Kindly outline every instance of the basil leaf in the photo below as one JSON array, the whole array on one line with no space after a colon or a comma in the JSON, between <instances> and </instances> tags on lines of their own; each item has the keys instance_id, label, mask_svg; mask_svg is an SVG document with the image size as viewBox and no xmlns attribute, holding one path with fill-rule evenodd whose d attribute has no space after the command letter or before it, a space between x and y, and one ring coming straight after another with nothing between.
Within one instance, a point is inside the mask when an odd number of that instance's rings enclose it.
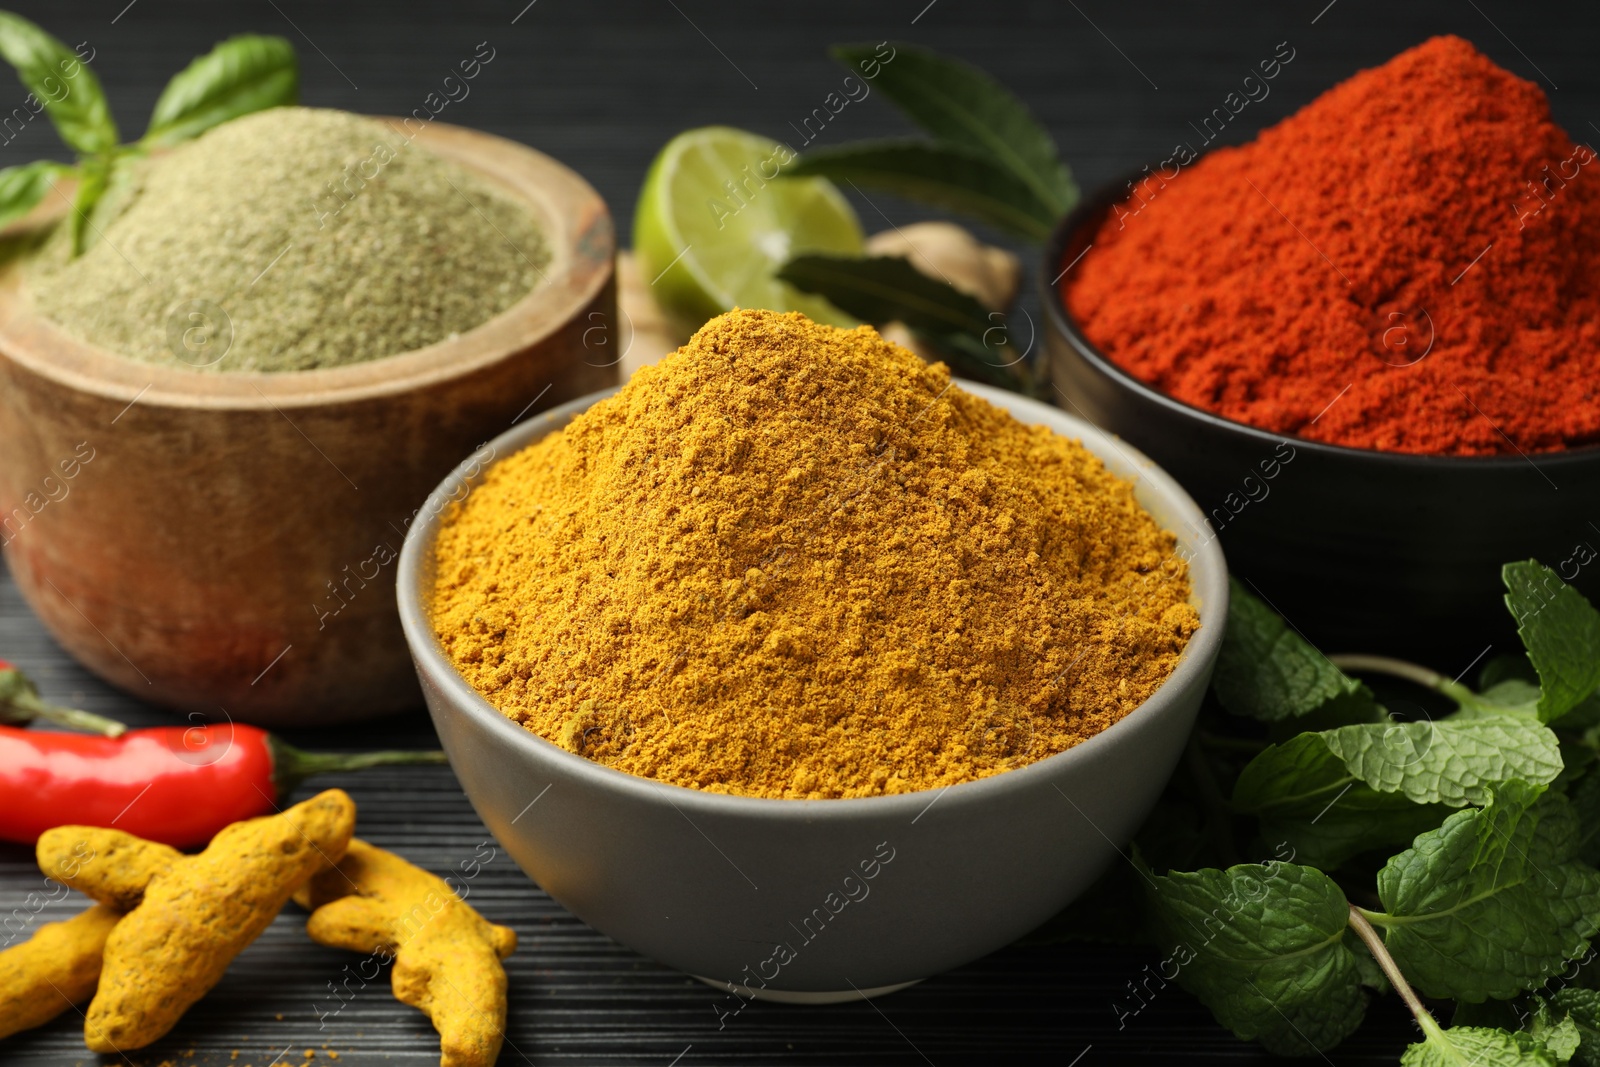
<instances>
[{"instance_id":1,"label":"basil leaf","mask_svg":"<svg viewBox=\"0 0 1600 1067\"><path fill-rule=\"evenodd\" d=\"M1235 785L1232 802L1237 812L1258 817L1261 837L1270 845L1281 842L1291 846L1295 862L1331 871L1359 853L1376 848L1409 844L1418 834L1437 827L1451 811L1441 804L1418 804L1399 792L1379 792L1357 778L1329 748L1320 734L1303 733L1285 743L1269 746L1244 767Z\"/></svg>"},{"instance_id":2,"label":"basil leaf","mask_svg":"<svg viewBox=\"0 0 1600 1067\"><path fill-rule=\"evenodd\" d=\"M1412 848L1392 858L1379 874L1376 888L1388 914L1370 917L1384 928L1385 945L1411 983L1427 995L1473 1001L1509 997L1540 986L1588 947L1588 940L1600 926L1600 873L1575 859L1578 835L1577 817L1564 796L1544 793L1523 782L1508 782L1495 789L1488 807L1455 813L1439 829L1419 836Z\"/></svg>"},{"instance_id":3,"label":"basil leaf","mask_svg":"<svg viewBox=\"0 0 1600 1067\"><path fill-rule=\"evenodd\" d=\"M192 138L217 125L252 112L296 102L298 95L298 65L294 49L288 40L278 36L238 35L217 44L209 53L197 58L171 79L155 105L143 142L149 145L168 145Z\"/></svg>"},{"instance_id":4,"label":"basil leaf","mask_svg":"<svg viewBox=\"0 0 1600 1067\"><path fill-rule=\"evenodd\" d=\"M71 168L53 161L41 161L0 170L0 227L7 225L30 212L50 190L55 177L69 172Z\"/></svg>"},{"instance_id":5,"label":"basil leaf","mask_svg":"<svg viewBox=\"0 0 1600 1067\"><path fill-rule=\"evenodd\" d=\"M1532 560L1507 564L1501 574L1508 591L1505 600L1519 627L1518 631L1541 683L1538 716L1544 722L1554 721L1600 688L1600 613L1578 591L1562 581L1555 571Z\"/></svg>"},{"instance_id":6,"label":"basil leaf","mask_svg":"<svg viewBox=\"0 0 1600 1067\"><path fill-rule=\"evenodd\" d=\"M1167 961L1177 967L1177 981L1209 1006L1219 1021L1244 1039L1259 1039L1268 1050L1283 1055L1302 1055L1332 1047L1360 1026L1367 1003L1363 969L1346 938L1348 907L1344 894L1327 875L1313 868L1283 862L1155 876L1150 894L1161 931L1173 948Z\"/></svg>"},{"instance_id":7,"label":"basil leaf","mask_svg":"<svg viewBox=\"0 0 1600 1067\"><path fill-rule=\"evenodd\" d=\"M1380 792L1400 793L1418 804L1442 803L1456 807L1487 802L1491 785L1514 779L1541 786L1551 783L1563 768L1558 739L1552 731L1530 719L1506 715L1483 714L1437 721L1351 725L1323 732L1319 735L1355 776Z\"/></svg>"},{"instance_id":8,"label":"basil leaf","mask_svg":"<svg viewBox=\"0 0 1600 1067\"><path fill-rule=\"evenodd\" d=\"M21 83L46 110L63 141L76 152L86 155L108 153L117 147L120 138L100 84L90 68L71 49L33 23L10 12L0 11L0 55L15 68Z\"/></svg>"},{"instance_id":9,"label":"basil leaf","mask_svg":"<svg viewBox=\"0 0 1600 1067\"><path fill-rule=\"evenodd\" d=\"M1409 1046L1401 1058L1401 1067L1559 1067L1562 1062L1528 1033L1473 1027L1453 1027L1441 1030L1436 1023L1430 1027L1425 1024L1426 1040Z\"/></svg>"},{"instance_id":10,"label":"basil leaf","mask_svg":"<svg viewBox=\"0 0 1600 1067\"><path fill-rule=\"evenodd\" d=\"M807 151L784 174L791 176L822 176L839 183L852 182L884 190L898 196L970 215L1029 240L1042 241L1050 234L1057 210L1019 177L986 156L955 145L915 140L879 140L849 143L835 148Z\"/></svg>"},{"instance_id":11,"label":"basil leaf","mask_svg":"<svg viewBox=\"0 0 1600 1067\"><path fill-rule=\"evenodd\" d=\"M1227 712L1269 723L1292 719L1323 710L1349 720L1380 718L1381 710L1365 684L1345 674L1235 579L1231 581L1228 622L1213 679L1213 689Z\"/></svg>"},{"instance_id":12,"label":"basil leaf","mask_svg":"<svg viewBox=\"0 0 1600 1067\"><path fill-rule=\"evenodd\" d=\"M873 45L837 45L831 51L835 58L849 67L865 71L870 63L878 67L873 82L905 113L937 139L992 160L1031 189L1035 197L1057 216L1067 213L1079 198L1077 189L1049 134L1038 124L1021 101L979 69L961 61L896 41L891 58L883 61Z\"/></svg>"}]
</instances>

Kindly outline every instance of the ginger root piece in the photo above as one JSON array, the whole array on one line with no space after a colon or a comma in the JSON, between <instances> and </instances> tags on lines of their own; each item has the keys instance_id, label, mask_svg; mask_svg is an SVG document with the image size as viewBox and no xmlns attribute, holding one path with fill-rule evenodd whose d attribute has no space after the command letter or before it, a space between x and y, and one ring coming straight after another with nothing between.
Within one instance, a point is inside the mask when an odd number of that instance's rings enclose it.
<instances>
[{"instance_id":1,"label":"ginger root piece","mask_svg":"<svg viewBox=\"0 0 1600 1067\"><path fill-rule=\"evenodd\" d=\"M180 851L167 845L149 841L116 829L69 825L47 830L40 836L36 848L37 860L42 873L102 903L111 905L121 912L131 911L141 902L147 885L154 875L184 857Z\"/></svg>"},{"instance_id":2,"label":"ginger root piece","mask_svg":"<svg viewBox=\"0 0 1600 1067\"><path fill-rule=\"evenodd\" d=\"M29 940L0 952L0 1038L41 1025L67 1009L93 996L101 973L103 946L123 912L104 904L96 904L69 920L41 925Z\"/></svg>"},{"instance_id":3,"label":"ginger root piece","mask_svg":"<svg viewBox=\"0 0 1600 1067\"><path fill-rule=\"evenodd\" d=\"M381 953L393 956L392 986L396 998L427 1013L441 1037L441 1067L493 1067L502 1046L507 1008L506 975L500 961L516 949L515 931L487 922L440 878L357 838L336 868L318 874L294 899L312 911L307 923L309 937L321 944L367 953Z\"/></svg>"},{"instance_id":4,"label":"ginger root piece","mask_svg":"<svg viewBox=\"0 0 1600 1067\"><path fill-rule=\"evenodd\" d=\"M235 823L220 831L201 854L183 857L153 873L140 904L118 923L105 944L103 973L85 1022L85 1041L93 1052L115 1052L142 1048L166 1034L188 1009L218 982L232 959L264 931L295 890L344 856L355 824L355 804L342 790L331 789L275 815Z\"/></svg>"},{"instance_id":5,"label":"ginger root piece","mask_svg":"<svg viewBox=\"0 0 1600 1067\"><path fill-rule=\"evenodd\" d=\"M919 271L970 295L991 310L1003 311L1014 301L1020 285L1021 265L1016 256L1004 249L986 245L962 227L948 222L920 222L874 234L866 241L866 252L871 255L899 256L907 259Z\"/></svg>"}]
</instances>

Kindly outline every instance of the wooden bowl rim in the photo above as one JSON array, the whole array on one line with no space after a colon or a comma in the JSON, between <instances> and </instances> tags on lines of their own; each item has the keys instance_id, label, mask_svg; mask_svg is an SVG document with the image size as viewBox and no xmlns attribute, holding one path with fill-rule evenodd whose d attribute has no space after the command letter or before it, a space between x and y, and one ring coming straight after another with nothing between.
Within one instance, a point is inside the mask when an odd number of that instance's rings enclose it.
<instances>
[{"instance_id":1,"label":"wooden bowl rim","mask_svg":"<svg viewBox=\"0 0 1600 1067\"><path fill-rule=\"evenodd\" d=\"M614 233L604 200L580 174L550 156L505 137L434 121L408 135L398 118L376 116L404 136L412 136L433 151L464 166L529 209L541 227L550 257L543 282L506 310L472 330L422 348L341 367L285 372L205 372L143 362L80 340L32 308L17 260L0 269L0 353L36 374L79 391L122 403L217 410L292 409L353 402L418 390L483 369L528 348L559 330L593 300L613 275L615 253ZM35 226L65 211L35 214L27 223Z\"/></svg>"}]
</instances>

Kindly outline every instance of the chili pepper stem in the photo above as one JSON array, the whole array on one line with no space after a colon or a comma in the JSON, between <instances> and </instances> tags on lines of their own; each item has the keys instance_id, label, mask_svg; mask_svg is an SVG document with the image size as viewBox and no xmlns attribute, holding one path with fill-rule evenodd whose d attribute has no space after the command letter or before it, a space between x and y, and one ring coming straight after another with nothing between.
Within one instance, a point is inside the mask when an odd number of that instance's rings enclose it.
<instances>
[{"instance_id":1,"label":"chili pepper stem","mask_svg":"<svg viewBox=\"0 0 1600 1067\"><path fill-rule=\"evenodd\" d=\"M40 720L71 728L83 730L114 738L126 733L127 727L122 723L84 710L56 705L42 700L32 693L24 691L14 694L9 702L10 706L23 713L25 720Z\"/></svg>"},{"instance_id":2,"label":"chili pepper stem","mask_svg":"<svg viewBox=\"0 0 1600 1067\"><path fill-rule=\"evenodd\" d=\"M442 764L448 762L445 752L436 750L399 751L395 750L360 753L329 753L309 752L292 747L273 735L268 741L273 761L273 782L278 799L286 797L305 779L314 775L357 770L375 766L395 765Z\"/></svg>"}]
</instances>

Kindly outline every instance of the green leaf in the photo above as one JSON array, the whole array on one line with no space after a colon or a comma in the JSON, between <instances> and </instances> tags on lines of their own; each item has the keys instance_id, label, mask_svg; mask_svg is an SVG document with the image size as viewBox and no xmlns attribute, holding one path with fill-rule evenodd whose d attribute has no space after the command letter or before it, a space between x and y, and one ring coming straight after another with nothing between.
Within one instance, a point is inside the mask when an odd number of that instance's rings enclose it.
<instances>
[{"instance_id":1,"label":"green leaf","mask_svg":"<svg viewBox=\"0 0 1600 1067\"><path fill-rule=\"evenodd\" d=\"M1571 1060L1581 1045L1582 1034L1575 1020L1567 1013L1552 1009L1551 1002L1535 997L1535 1007L1526 1032L1543 1048L1552 1054L1558 1063L1565 1064Z\"/></svg>"},{"instance_id":2,"label":"green leaf","mask_svg":"<svg viewBox=\"0 0 1600 1067\"><path fill-rule=\"evenodd\" d=\"M898 196L969 215L1027 239L1041 241L1049 236L1057 215L1055 207L1040 198L1034 189L992 158L955 145L915 140L879 140L849 143L835 148L809 150L785 174L789 176L823 176L840 183L851 182L885 190Z\"/></svg>"},{"instance_id":3,"label":"green leaf","mask_svg":"<svg viewBox=\"0 0 1600 1067\"><path fill-rule=\"evenodd\" d=\"M1285 1055L1301 1055L1332 1047L1358 1027L1367 1007L1362 968L1345 937L1349 910L1342 890L1320 870L1295 864L1273 863L1156 876L1150 892L1157 920L1173 949L1169 961L1177 967L1178 981L1208 1005L1219 1021L1244 1039L1259 1039L1268 1050Z\"/></svg>"},{"instance_id":4,"label":"green leaf","mask_svg":"<svg viewBox=\"0 0 1600 1067\"><path fill-rule=\"evenodd\" d=\"M1078 191L1049 134L1040 126L1020 100L979 69L961 61L896 41L892 58L882 61L874 45L836 45L831 51L836 59L853 69L866 70L866 64L877 62L878 73L872 83L936 139L990 159L1028 186L1037 198L1058 216L1066 213L1077 201Z\"/></svg>"},{"instance_id":5,"label":"green leaf","mask_svg":"<svg viewBox=\"0 0 1600 1067\"><path fill-rule=\"evenodd\" d=\"M0 228L7 225L30 212L50 190L55 177L71 172L71 168L53 161L39 161L30 164L8 167L0 171Z\"/></svg>"},{"instance_id":6,"label":"green leaf","mask_svg":"<svg viewBox=\"0 0 1600 1067\"><path fill-rule=\"evenodd\" d=\"M1443 805L1415 803L1400 792L1379 792L1355 777L1319 734L1305 732L1284 743L1268 747L1243 768L1233 791L1233 805L1238 812L1259 818L1261 835L1268 843L1285 842L1293 849L1293 861L1329 870L1335 869L1353 856L1375 848L1409 844L1418 834L1437 827L1451 811Z\"/></svg>"},{"instance_id":7,"label":"green leaf","mask_svg":"<svg viewBox=\"0 0 1600 1067\"><path fill-rule=\"evenodd\" d=\"M1022 358L1010 356L1010 342L1005 337L1005 331L997 325L995 335L998 341L994 346L965 334L938 336L921 335L922 339L938 350L938 354L958 376L994 385L1027 395L1038 397L1033 380Z\"/></svg>"},{"instance_id":8,"label":"green leaf","mask_svg":"<svg viewBox=\"0 0 1600 1067\"><path fill-rule=\"evenodd\" d=\"M1569 787L1568 797L1580 828L1575 848L1577 857L1592 866L1600 866L1600 774L1592 771Z\"/></svg>"},{"instance_id":9,"label":"green leaf","mask_svg":"<svg viewBox=\"0 0 1600 1067\"><path fill-rule=\"evenodd\" d=\"M1550 999L1556 1011L1565 1013L1577 1029L1580 1041L1574 1060L1583 1067L1600 1067L1600 991L1569 986L1558 990Z\"/></svg>"},{"instance_id":10,"label":"green leaf","mask_svg":"<svg viewBox=\"0 0 1600 1067\"><path fill-rule=\"evenodd\" d=\"M109 153L117 147L120 137L97 77L74 51L33 23L10 12L0 11L0 55L15 68L21 82L46 110L63 141L81 155Z\"/></svg>"},{"instance_id":11,"label":"green leaf","mask_svg":"<svg viewBox=\"0 0 1600 1067\"><path fill-rule=\"evenodd\" d=\"M1445 1031L1430 1021L1424 1024L1425 1041L1408 1047L1401 1059L1401 1067L1560 1067L1560 1061L1527 1033L1472 1027L1452 1027Z\"/></svg>"},{"instance_id":12,"label":"green leaf","mask_svg":"<svg viewBox=\"0 0 1600 1067\"><path fill-rule=\"evenodd\" d=\"M1379 792L1403 794L1417 804L1443 803L1456 807L1487 802L1490 785L1515 779L1541 786L1553 781L1563 768L1558 740L1552 731L1530 719L1509 716L1483 715L1417 722L1349 725L1320 733L1330 750L1343 760L1350 772Z\"/></svg>"},{"instance_id":13,"label":"green leaf","mask_svg":"<svg viewBox=\"0 0 1600 1067\"><path fill-rule=\"evenodd\" d=\"M1530 716L1545 721L1538 713L1541 696L1541 690L1538 684L1519 678L1507 678L1483 690L1476 697L1477 702L1462 709L1476 714L1488 711Z\"/></svg>"},{"instance_id":14,"label":"green leaf","mask_svg":"<svg viewBox=\"0 0 1600 1067\"><path fill-rule=\"evenodd\" d=\"M1495 655L1485 663L1478 675L1478 689L1483 692L1508 679L1521 679L1537 685L1537 676L1524 651Z\"/></svg>"},{"instance_id":15,"label":"green leaf","mask_svg":"<svg viewBox=\"0 0 1600 1067\"><path fill-rule=\"evenodd\" d=\"M1378 892L1387 913L1368 916L1384 929L1385 946L1413 985L1429 996L1478 1001L1491 997L1505 999L1543 984L1569 960L1585 951L1600 922L1600 873L1574 859L1579 830L1574 812L1561 794L1540 795L1534 786L1510 781L1496 789L1489 807L1455 813L1437 830L1419 836L1412 848L1392 858L1377 877Z\"/></svg>"},{"instance_id":16,"label":"green leaf","mask_svg":"<svg viewBox=\"0 0 1600 1067\"><path fill-rule=\"evenodd\" d=\"M1532 560L1508 564L1501 571L1507 590L1506 603L1518 625L1518 631L1541 683L1538 711L1541 721L1553 722L1600 688L1600 613L1578 591L1562 581L1555 571Z\"/></svg>"},{"instance_id":17,"label":"green leaf","mask_svg":"<svg viewBox=\"0 0 1600 1067\"><path fill-rule=\"evenodd\" d=\"M821 295L845 313L878 326L898 320L939 347L952 369L959 375L1019 391L1026 391L1026 376L1012 368L1021 361L1010 356L1002 317L989 311L973 297L940 280L925 275L901 256L846 257L806 253L793 258L777 272L776 277L800 290ZM991 347L987 342L992 336L998 343Z\"/></svg>"},{"instance_id":18,"label":"green leaf","mask_svg":"<svg viewBox=\"0 0 1600 1067\"><path fill-rule=\"evenodd\" d=\"M1235 580L1231 583L1228 622L1213 679L1214 691L1226 710L1233 714L1270 723L1296 718L1322 710L1347 713L1352 719L1371 718L1379 711L1372 694L1363 683L1344 674L1273 611Z\"/></svg>"},{"instance_id":19,"label":"green leaf","mask_svg":"<svg viewBox=\"0 0 1600 1067\"><path fill-rule=\"evenodd\" d=\"M899 320L912 329L938 337L964 333L979 338L993 325L987 309L971 296L916 269L906 258L895 256L849 257L805 253L790 260L776 273L778 278L804 291L820 294L849 314L876 325Z\"/></svg>"},{"instance_id":20,"label":"green leaf","mask_svg":"<svg viewBox=\"0 0 1600 1067\"><path fill-rule=\"evenodd\" d=\"M252 112L294 103L298 96L298 64L293 46L281 36L237 35L217 44L209 53L199 57L171 79L155 105L143 142L149 145L168 145L192 138L217 125Z\"/></svg>"},{"instance_id":21,"label":"green leaf","mask_svg":"<svg viewBox=\"0 0 1600 1067\"><path fill-rule=\"evenodd\" d=\"M98 160L86 162L80 169L80 179L72 207L70 222L73 255L81 255L89 247L94 229L93 216L96 207L109 186L112 169L110 164Z\"/></svg>"}]
</instances>

